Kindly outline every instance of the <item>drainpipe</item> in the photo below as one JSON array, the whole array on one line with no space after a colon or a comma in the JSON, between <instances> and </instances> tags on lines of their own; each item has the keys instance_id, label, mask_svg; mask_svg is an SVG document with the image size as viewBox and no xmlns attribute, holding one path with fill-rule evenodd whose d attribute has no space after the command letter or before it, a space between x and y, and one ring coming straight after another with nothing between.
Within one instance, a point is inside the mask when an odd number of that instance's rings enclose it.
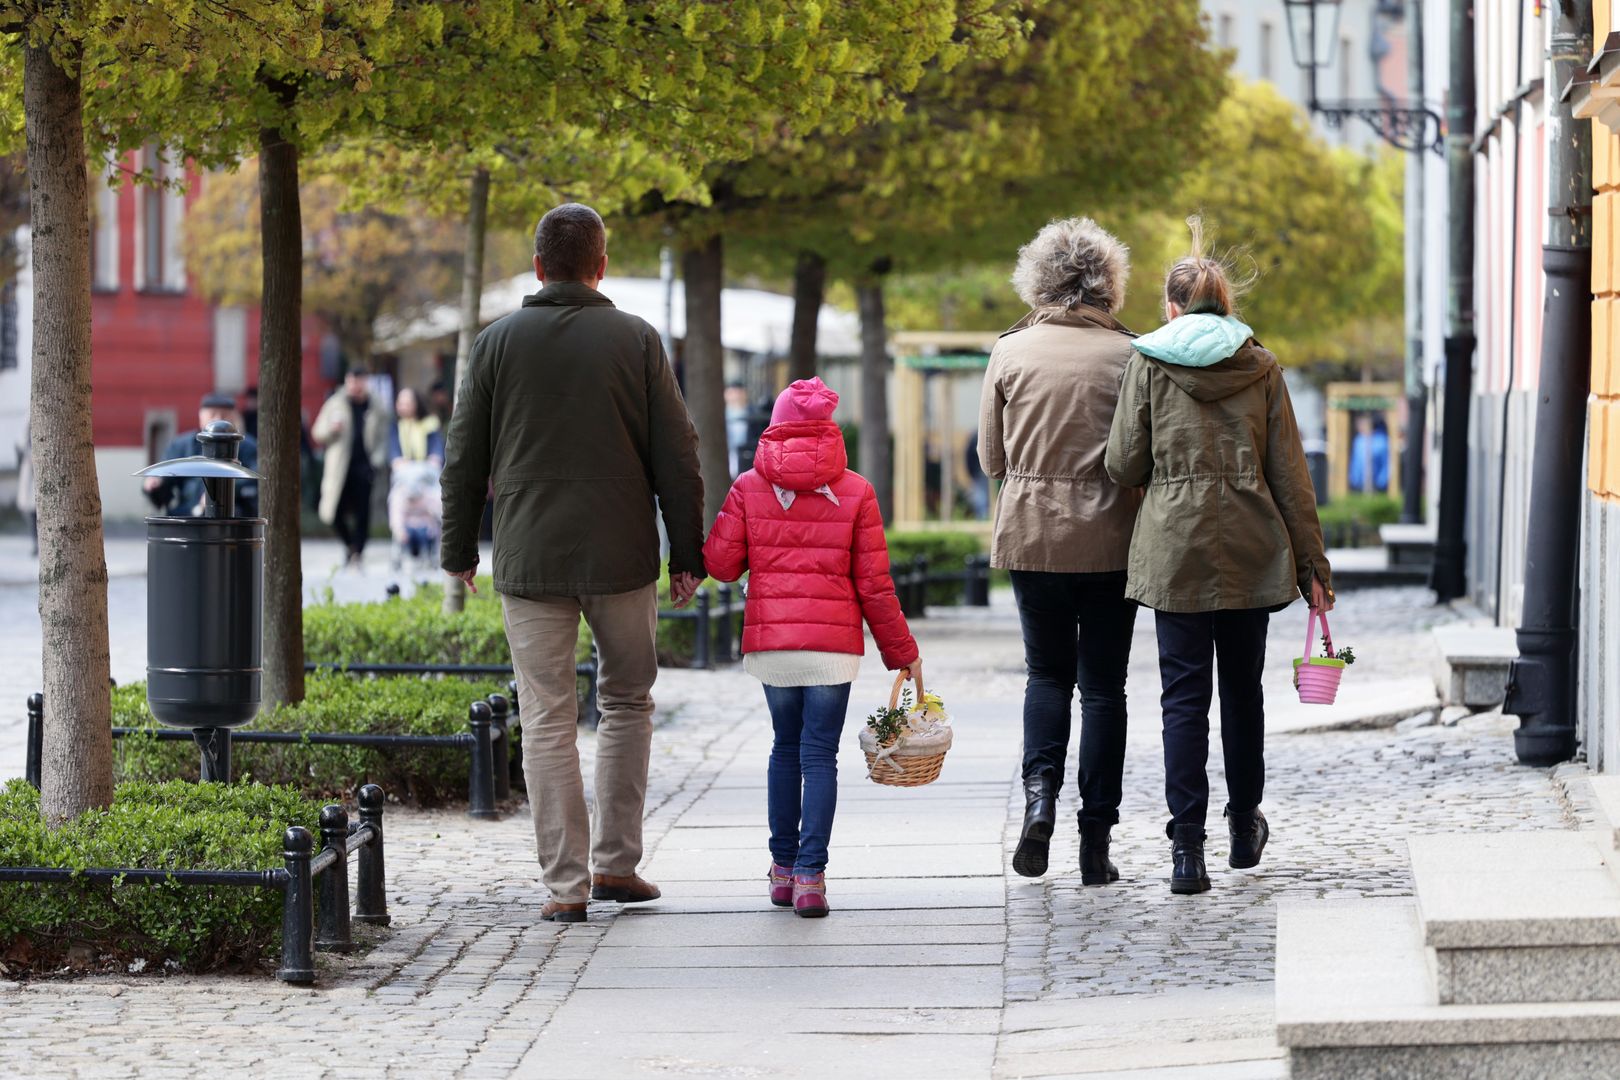
<instances>
[{"instance_id":1,"label":"drainpipe","mask_svg":"<svg viewBox=\"0 0 1620 1080\"><path fill-rule=\"evenodd\" d=\"M1592 47L1591 0L1563 0L1548 7L1553 23L1548 54L1550 73L1546 136L1549 185L1549 224L1544 253L1546 287L1527 546L1523 621L1516 632L1520 657L1511 667L1504 712L1521 718L1514 742L1520 762L1541 767L1570 759L1576 753L1576 617L1585 415L1590 379L1592 196L1590 123L1574 119L1563 90L1586 66Z\"/></svg>"},{"instance_id":2,"label":"drainpipe","mask_svg":"<svg viewBox=\"0 0 1620 1080\"><path fill-rule=\"evenodd\" d=\"M1406 267L1406 309L1407 342L1404 377L1407 408L1406 440L1402 470L1402 523L1416 524L1425 520L1423 507L1427 398L1425 382L1424 277L1427 197L1427 151L1419 147L1408 154L1405 222L1408 232ZM1419 105L1426 103L1423 3L1419 0L1407 0L1406 9L1410 94Z\"/></svg>"},{"instance_id":3,"label":"drainpipe","mask_svg":"<svg viewBox=\"0 0 1620 1080\"><path fill-rule=\"evenodd\" d=\"M1447 603L1466 594L1466 546L1465 533L1468 479L1468 435L1475 347L1474 308L1475 176L1471 146L1475 125L1475 76L1473 0L1452 0L1450 24L1450 87L1447 124L1447 150L1449 177L1449 279L1448 330L1444 350L1445 365L1441 428L1442 443L1435 554L1429 582L1438 603Z\"/></svg>"}]
</instances>

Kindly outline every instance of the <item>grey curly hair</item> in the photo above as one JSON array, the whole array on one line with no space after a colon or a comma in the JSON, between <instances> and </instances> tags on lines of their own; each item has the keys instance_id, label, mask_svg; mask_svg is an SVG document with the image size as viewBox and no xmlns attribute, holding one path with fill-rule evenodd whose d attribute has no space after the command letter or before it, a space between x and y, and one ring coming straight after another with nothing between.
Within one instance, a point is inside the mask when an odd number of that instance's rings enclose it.
<instances>
[{"instance_id":1,"label":"grey curly hair","mask_svg":"<svg viewBox=\"0 0 1620 1080\"><path fill-rule=\"evenodd\" d=\"M1011 280L1020 298L1040 316L1049 316L1082 303L1115 313L1123 306L1129 270L1129 248L1090 218L1079 217L1052 221L1019 250L1016 267Z\"/></svg>"}]
</instances>

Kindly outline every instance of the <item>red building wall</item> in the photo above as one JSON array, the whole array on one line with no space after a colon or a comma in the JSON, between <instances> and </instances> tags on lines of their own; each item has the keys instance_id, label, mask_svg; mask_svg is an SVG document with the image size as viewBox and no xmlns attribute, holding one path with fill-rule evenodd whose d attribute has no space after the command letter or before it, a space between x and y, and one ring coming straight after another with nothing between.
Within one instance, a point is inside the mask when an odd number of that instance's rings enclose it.
<instances>
[{"instance_id":1,"label":"red building wall","mask_svg":"<svg viewBox=\"0 0 1620 1080\"><path fill-rule=\"evenodd\" d=\"M163 291L136 287L137 221L142 190L126 183L114 194L118 218L117 288L96 290L92 300L92 333L93 439L98 448L144 446L147 418L154 412L173 411L178 432L194 426L199 399L215 388L215 307L196 293L194 279L188 269L184 291ZM306 317L303 324L303 409L310 420L334 385L321 377L319 357L324 328L319 319ZM246 387L258 384L258 309L249 307L244 314ZM188 205L195 200L207 178L191 170L191 187L185 198Z\"/></svg>"}]
</instances>

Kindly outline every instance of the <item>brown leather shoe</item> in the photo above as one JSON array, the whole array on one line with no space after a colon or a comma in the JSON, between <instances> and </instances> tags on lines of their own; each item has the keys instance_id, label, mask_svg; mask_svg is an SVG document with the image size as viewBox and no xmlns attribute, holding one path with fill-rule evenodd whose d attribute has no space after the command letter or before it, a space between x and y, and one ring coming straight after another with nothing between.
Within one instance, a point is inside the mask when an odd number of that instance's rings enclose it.
<instances>
[{"instance_id":1,"label":"brown leather shoe","mask_svg":"<svg viewBox=\"0 0 1620 1080\"><path fill-rule=\"evenodd\" d=\"M660 898L662 892L656 885L642 879L639 875L621 876L594 874L591 893L591 899L624 903L646 902Z\"/></svg>"},{"instance_id":2,"label":"brown leather shoe","mask_svg":"<svg viewBox=\"0 0 1620 1080\"><path fill-rule=\"evenodd\" d=\"M587 903L559 903L555 901L549 901L542 907L541 918L545 920L561 923L582 923L586 921Z\"/></svg>"}]
</instances>

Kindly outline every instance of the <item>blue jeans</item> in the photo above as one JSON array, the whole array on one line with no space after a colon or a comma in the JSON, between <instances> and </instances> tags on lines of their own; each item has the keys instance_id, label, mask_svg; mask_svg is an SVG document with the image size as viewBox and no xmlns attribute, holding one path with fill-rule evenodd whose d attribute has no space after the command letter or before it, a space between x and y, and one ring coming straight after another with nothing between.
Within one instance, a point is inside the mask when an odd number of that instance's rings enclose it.
<instances>
[{"instance_id":1,"label":"blue jeans","mask_svg":"<svg viewBox=\"0 0 1620 1080\"><path fill-rule=\"evenodd\" d=\"M771 855L777 865L793 868L796 873L813 874L824 872L837 800L837 752L852 685L846 684L800 687L763 687L774 727L774 742L768 765L767 800Z\"/></svg>"}]
</instances>

